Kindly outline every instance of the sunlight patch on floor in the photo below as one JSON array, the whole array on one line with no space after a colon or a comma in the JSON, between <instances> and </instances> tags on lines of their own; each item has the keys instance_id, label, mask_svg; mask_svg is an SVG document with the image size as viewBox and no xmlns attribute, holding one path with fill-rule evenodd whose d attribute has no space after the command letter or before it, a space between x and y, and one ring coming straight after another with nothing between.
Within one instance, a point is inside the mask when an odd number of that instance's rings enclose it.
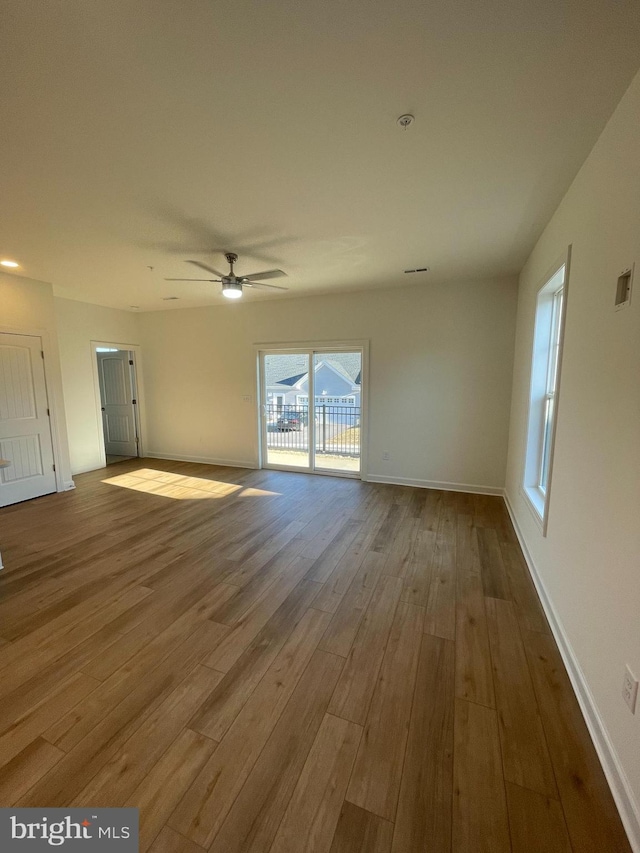
<instances>
[{"instance_id":1,"label":"sunlight patch on floor","mask_svg":"<svg viewBox=\"0 0 640 853\"><path fill-rule=\"evenodd\" d=\"M243 497L279 496L281 493L250 487L252 488L243 488L239 496Z\"/></svg>"},{"instance_id":2,"label":"sunlight patch on floor","mask_svg":"<svg viewBox=\"0 0 640 853\"><path fill-rule=\"evenodd\" d=\"M103 480L103 483L159 496L171 498L177 500L196 500L217 499L236 494L241 497L253 497L276 496L280 493L254 488L245 488L237 484L182 475L169 472L145 468Z\"/></svg>"}]
</instances>

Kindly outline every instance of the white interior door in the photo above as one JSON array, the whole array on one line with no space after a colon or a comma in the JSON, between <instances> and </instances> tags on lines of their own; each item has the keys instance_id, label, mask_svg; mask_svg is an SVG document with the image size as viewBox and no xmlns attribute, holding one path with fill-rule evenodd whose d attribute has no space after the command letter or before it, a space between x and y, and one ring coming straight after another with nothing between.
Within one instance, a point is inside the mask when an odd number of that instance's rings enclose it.
<instances>
[{"instance_id":1,"label":"white interior door","mask_svg":"<svg viewBox=\"0 0 640 853\"><path fill-rule=\"evenodd\" d=\"M0 457L10 462L10 466L0 470L0 506L5 506L56 491L53 450L42 351L42 343L39 337L1 333L0 338Z\"/></svg>"},{"instance_id":2,"label":"white interior door","mask_svg":"<svg viewBox=\"0 0 640 853\"><path fill-rule=\"evenodd\" d=\"M120 350L111 352L97 352L97 359L106 454L128 456L137 456L137 437L130 357L129 351Z\"/></svg>"}]
</instances>

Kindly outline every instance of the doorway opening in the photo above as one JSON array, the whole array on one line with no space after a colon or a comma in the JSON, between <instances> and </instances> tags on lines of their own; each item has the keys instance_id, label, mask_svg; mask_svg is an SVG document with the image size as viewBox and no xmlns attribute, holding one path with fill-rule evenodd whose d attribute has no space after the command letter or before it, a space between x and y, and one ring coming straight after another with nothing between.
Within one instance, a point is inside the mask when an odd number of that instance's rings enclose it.
<instances>
[{"instance_id":1,"label":"doorway opening","mask_svg":"<svg viewBox=\"0 0 640 853\"><path fill-rule=\"evenodd\" d=\"M135 351L113 344L94 344L96 364L102 438L106 465L140 456L140 430Z\"/></svg>"},{"instance_id":2,"label":"doorway opening","mask_svg":"<svg viewBox=\"0 0 640 853\"><path fill-rule=\"evenodd\" d=\"M355 477L362 477L365 389L363 379L366 375L364 346L337 346L290 349L259 349L261 462L262 467Z\"/></svg>"}]
</instances>

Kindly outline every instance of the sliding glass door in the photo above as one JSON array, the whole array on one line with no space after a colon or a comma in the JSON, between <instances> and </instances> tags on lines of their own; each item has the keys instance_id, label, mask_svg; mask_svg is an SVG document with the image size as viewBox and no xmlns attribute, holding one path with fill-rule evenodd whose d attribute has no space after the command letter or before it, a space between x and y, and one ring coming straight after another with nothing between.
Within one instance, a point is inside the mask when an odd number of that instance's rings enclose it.
<instances>
[{"instance_id":1,"label":"sliding glass door","mask_svg":"<svg viewBox=\"0 0 640 853\"><path fill-rule=\"evenodd\" d=\"M269 467L309 470L311 466L308 407L297 399L295 385L297 380L309 373L310 357L309 353L290 353L266 352L261 354L262 392L262 430L263 462Z\"/></svg>"},{"instance_id":2,"label":"sliding glass door","mask_svg":"<svg viewBox=\"0 0 640 853\"><path fill-rule=\"evenodd\" d=\"M360 352L313 352L314 378L314 422L315 426L314 461L316 470L348 472L356 474L360 473L360 432L362 357Z\"/></svg>"},{"instance_id":3,"label":"sliding glass door","mask_svg":"<svg viewBox=\"0 0 640 853\"><path fill-rule=\"evenodd\" d=\"M338 350L311 349L298 351L280 350L261 350L260 362L262 460L265 467L359 476L361 469L361 452L363 357L362 348L346 348Z\"/></svg>"}]
</instances>

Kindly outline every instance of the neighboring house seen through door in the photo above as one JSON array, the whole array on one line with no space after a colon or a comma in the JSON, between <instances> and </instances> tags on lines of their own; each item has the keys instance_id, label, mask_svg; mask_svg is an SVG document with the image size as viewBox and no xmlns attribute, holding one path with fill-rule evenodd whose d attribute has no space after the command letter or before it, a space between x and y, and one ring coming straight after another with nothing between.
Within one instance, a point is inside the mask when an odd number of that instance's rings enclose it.
<instances>
[{"instance_id":1,"label":"neighboring house seen through door","mask_svg":"<svg viewBox=\"0 0 640 853\"><path fill-rule=\"evenodd\" d=\"M1 333L0 338L0 457L10 463L8 467L0 469L0 507L51 493L56 491L53 448L47 396L41 338L34 336Z\"/></svg>"}]
</instances>

